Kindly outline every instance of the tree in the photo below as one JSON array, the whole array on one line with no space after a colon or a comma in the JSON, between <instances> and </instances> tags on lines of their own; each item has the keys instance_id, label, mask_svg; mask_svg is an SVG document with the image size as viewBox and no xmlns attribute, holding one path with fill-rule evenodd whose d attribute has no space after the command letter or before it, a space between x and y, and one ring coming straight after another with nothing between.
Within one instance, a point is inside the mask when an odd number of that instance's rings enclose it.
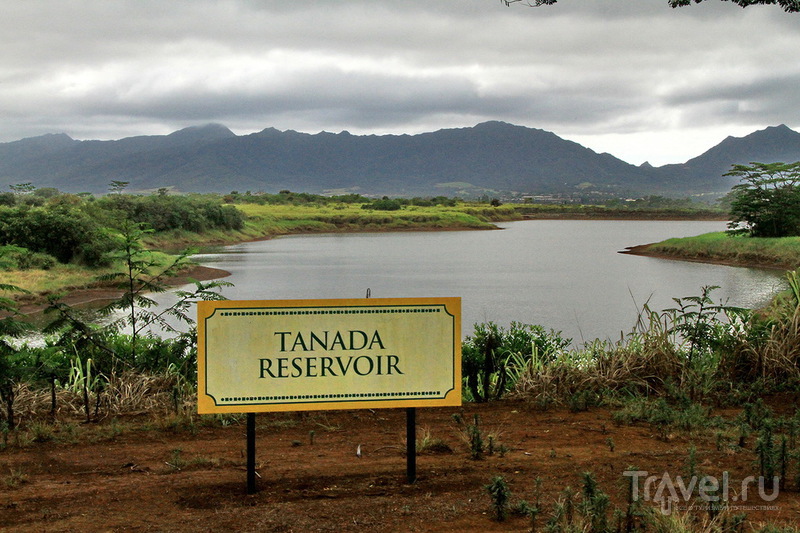
<instances>
[{"instance_id":1,"label":"tree","mask_svg":"<svg viewBox=\"0 0 800 533\"><path fill-rule=\"evenodd\" d=\"M26 183L14 184L9 186L12 190L15 195L24 195L29 194L36 190L36 187L29 182L24 182Z\"/></svg>"},{"instance_id":2,"label":"tree","mask_svg":"<svg viewBox=\"0 0 800 533\"><path fill-rule=\"evenodd\" d=\"M5 406L7 427L13 430L15 426L14 405L16 393L16 384L23 380L26 376L28 368L12 340L23 334L28 328L27 324L19 319L19 313L15 302L10 298L0 295L0 338L0 400ZM14 285L6 284L0 284L0 292L28 292L23 289ZM4 264L4 250L0 248L0 269Z\"/></svg>"},{"instance_id":3,"label":"tree","mask_svg":"<svg viewBox=\"0 0 800 533\"><path fill-rule=\"evenodd\" d=\"M122 194L127 187L131 182L126 181L116 180L112 180L109 184L109 189L110 193L115 194Z\"/></svg>"},{"instance_id":4,"label":"tree","mask_svg":"<svg viewBox=\"0 0 800 533\"><path fill-rule=\"evenodd\" d=\"M778 5L782 7L786 13L791 13L800 12L800 1L796 0L730 0L734 3L744 8L753 5ZM704 0L667 0L672 8L681 7L689 5L694 1L694 3L699 3Z\"/></svg>"},{"instance_id":5,"label":"tree","mask_svg":"<svg viewBox=\"0 0 800 533\"><path fill-rule=\"evenodd\" d=\"M230 282L214 281L204 283L192 280L196 288L192 291L176 291L177 301L172 305L158 312L150 310L158 305L148 294L161 293L168 289L167 279L188 266L192 250L186 250L165 264L158 260L155 255L142 244L142 239L149 232L138 224L126 221L120 229L118 240L118 248L115 253L116 258L122 265L122 270L100 276L99 281L115 281L123 292L119 299L113 301L101 310L101 314L111 316L118 311L124 314L107 326L118 330L127 326L131 332L131 350L129 364L133 365L137 364L137 353L139 338L152 325L170 333L179 333L168 320L169 316L185 324L194 324L188 313L191 303L200 300L220 300L225 298L215 290L222 287L231 286Z\"/></svg>"},{"instance_id":6,"label":"tree","mask_svg":"<svg viewBox=\"0 0 800 533\"><path fill-rule=\"evenodd\" d=\"M788 13L793 13L800 12L800 0L721 0L724 1L730 1L744 8L753 5L779 5ZM543 5L554 5L558 0L500 0L507 6L517 3L530 7L539 7ZM673 8L691 5L692 2L699 3L705 0L668 0L668 5Z\"/></svg>"},{"instance_id":7,"label":"tree","mask_svg":"<svg viewBox=\"0 0 800 533\"><path fill-rule=\"evenodd\" d=\"M793 163L760 163L754 162L749 165L733 165L732 170L724 175L739 177L743 182L733 187L730 215L729 232L736 234L747 234L754 237L773 237L800 236L800 161Z\"/></svg>"}]
</instances>

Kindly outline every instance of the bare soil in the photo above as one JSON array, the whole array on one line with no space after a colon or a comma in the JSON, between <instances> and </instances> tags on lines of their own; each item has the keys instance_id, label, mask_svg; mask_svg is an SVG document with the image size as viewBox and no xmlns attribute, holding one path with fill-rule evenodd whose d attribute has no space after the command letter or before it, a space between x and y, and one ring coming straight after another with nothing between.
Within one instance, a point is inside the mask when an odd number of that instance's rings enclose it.
<instances>
[{"instance_id":1,"label":"bare soil","mask_svg":"<svg viewBox=\"0 0 800 533\"><path fill-rule=\"evenodd\" d=\"M123 289L113 287L111 284L94 283L89 286L77 288L66 288L70 291L60 298L60 301L74 307L78 307L100 302L118 299L124 293ZM198 281L208 281L226 277L231 274L224 270L198 265L194 265L183 272L166 280L166 285L176 287L188 284L193 280ZM34 295L25 295L19 299L19 311L23 314L32 314L40 312L49 305L47 298L48 294L38 294Z\"/></svg>"},{"instance_id":2,"label":"bare soil","mask_svg":"<svg viewBox=\"0 0 800 533\"><path fill-rule=\"evenodd\" d=\"M652 245L658 243L652 243L648 244L627 247L625 250L618 252L624 254L637 255L664 259L720 265L785 271L792 270L797 266L787 263L761 262L747 261L736 258L727 259L707 257L697 257L653 251Z\"/></svg>"},{"instance_id":3,"label":"bare soil","mask_svg":"<svg viewBox=\"0 0 800 533\"><path fill-rule=\"evenodd\" d=\"M617 507L625 508L625 470L631 466L658 475L685 475L689 446L696 445L699 470L722 479L722 471L730 472L731 496L738 496L742 478L758 474L753 435L739 448L736 435L718 439L713 430L692 434L677 433L662 441L649 426L614 426L609 410L597 408L582 412L533 410L517 400L465 405L461 408L418 409L418 440L425 436L444 441L452 450L424 451L417 457L418 481L410 485L406 478L404 409L261 414L257 415L257 452L258 492L248 496L246 489L245 426L243 418L227 426L217 424L174 424L166 419L154 422L146 415L84 426L78 443L67 444L51 441L18 446L12 442L0 450L0 531L28 532L55 531L330 531L388 532L393 531L526 531L529 519L513 516L504 522L493 521L486 486L497 475L505 477L515 499L533 500L537 477L541 478L542 525L567 485L577 494L581 488L580 473L591 471ZM792 482L773 502L762 501L752 486L748 502L729 502L735 512L747 512L751 522L800 523L800 496ZM467 422L478 413L485 435L492 434L494 447L506 446L509 450L473 460L452 416L460 412ZM771 509L746 510L744 506L769 505ZM787 399L782 405L790 407L795 399Z\"/></svg>"}]
</instances>

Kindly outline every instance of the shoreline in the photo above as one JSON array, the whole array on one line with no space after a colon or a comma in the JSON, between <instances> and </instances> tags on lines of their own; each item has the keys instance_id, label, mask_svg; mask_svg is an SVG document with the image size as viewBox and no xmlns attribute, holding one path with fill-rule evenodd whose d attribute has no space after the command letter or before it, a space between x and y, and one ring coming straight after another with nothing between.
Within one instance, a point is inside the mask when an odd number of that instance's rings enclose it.
<instances>
[{"instance_id":1,"label":"shoreline","mask_svg":"<svg viewBox=\"0 0 800 533\"><path fill-rule=\"evenodd\" d=\"M793 270L793 266L771 263L747 261L742 261L731 259L689 256L651 251L650 247L656 243L637 245L628 247L617 253L663 259L681 261L749 268L753 268L769 270L778 270L782 271Z\"/></svg>"},{"instance_id":2,"label":"shoreline","mask_svg":"<svg viewBox=\"0 0 800 533\"><path fill-rule=\"evenodd\" d=\"M87 305L101 301L109 301L117 299L125 292L121 289L110 287L97 286L72 289L67 288L64 296L58 300L73 307ZM191 280L202 281L207 281L224 278L232 274L228 271L200 265L194 265L178 275L168 278L165 284L171 287L175 287L188 284ZM19 312L24 315L38 314L48 307L47 298L49 294L32 295L30 301L20 301Z\"/></svg>"},{"instance_id":3,"label":"shoreline","mask_svg":"<svg viewBox=\"0 0 800 533\"><path fill-rule=\"evenodd\" d=\"M439 228L427 227L415 228L411 227L387 229L371 228L363 230L343 229L339 231L327 231L323 232L304 230L279 234L266 234L228 241L216 239L194 244L198 246L222 246L239 243L264 241L283 236L325 233L400 232L411 231L464 231L501 230L495 223L512 222L503 220L489 222L495 227L487 228L445 227ZM629 246L617 253L672 260L731 266L785 271L794 269L790 266L778 264L741 261L731 259L688 256L651 251L650 247L656 243ZM72 306L81 306L100 301L110 301L118 298L123 294L123 290L106 286L89 286L85 287L64 288L65 296L59 300ZM232 274L228 271L200 265L194 265L182 273L165 281L168 286L175 287L190 283L190 279L205 281L224 278ZM52 294L37 294L19 299L19 313L27 315L40 312L48 306L46 298ZM589 219L600 220L626 220L626 218L597 216L548 216L526 215L516 221L552 220L585 220ZM707 220L705 217L697 220Z\"/></svg>"}]
</instances>

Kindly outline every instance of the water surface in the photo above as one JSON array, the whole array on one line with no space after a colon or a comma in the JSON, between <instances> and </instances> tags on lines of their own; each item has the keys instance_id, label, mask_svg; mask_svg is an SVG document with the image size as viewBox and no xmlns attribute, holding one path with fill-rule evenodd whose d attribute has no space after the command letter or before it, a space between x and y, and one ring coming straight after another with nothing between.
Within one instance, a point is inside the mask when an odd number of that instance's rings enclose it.
<instances>
[{"instance_id":1,"label":"water surface","mask_svg":"<svg viewBox=\"0 0 800 533\"><path fill-rule=\"evenodd\" d=\"M782 285L782 274L776 271L695 263L619 254L625 247L725 229L724 222L694 221L583 221L545 220L504 223L498 231L419 232L303 235L229 246L195 257L202 264L232 272L226 280L236 285L223 291L229 299L275 299L362 298L369 288L373 297L461 296L464 332L469 335L475 322L493 321L506 327L511 321L538 324L561 331L577 344L597 338L614 340L633 327L643 304L648 303L653 310L674 306L671 298L698 295L704 285L721 285L713 298L735 306L753 307L764 304Z\"/></svg>"}]
</instances>

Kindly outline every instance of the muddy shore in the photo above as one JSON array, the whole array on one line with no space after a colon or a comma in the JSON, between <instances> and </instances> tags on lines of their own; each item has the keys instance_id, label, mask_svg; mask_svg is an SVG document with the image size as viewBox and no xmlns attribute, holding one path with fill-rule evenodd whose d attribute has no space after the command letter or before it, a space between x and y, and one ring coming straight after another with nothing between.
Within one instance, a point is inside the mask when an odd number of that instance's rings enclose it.
<instances>
[{"instance_id":1,"label":"muddy shore","mask_svg":"<svg viewBox=\"0 0 800 533\"><path fill-rule=\"evenodd\" d=\"M123 293L122 289L102 285L93 287L79 288L69 291L59 300L73 307L101 301L109 301L119 298ZM196 281L207 281L226 277L231 274L224 270L199 265L195 265L178 275L167 279L167 285L177 287ZM47 307L47 294L37 295L26 301L21 301L19 311L24 314L38 313Z\"/></svg>"},{"instance_id":2,"label":"muddy shore","mask_svg":"<svg viewBox=\"0 0 800 533\"><path fill-rule=\"evenodd\" d=\"M656 243L647 244L628 247L618 253L651 257L662 259L696 262L711 264L752 268L776 270L793 270L795 266L784 264L779 264L764 262L745 261L733 259L726 259L711 257L704 257L688 256L658 252L651 250L651 246Z\"/></svg>"}]
</instances>

